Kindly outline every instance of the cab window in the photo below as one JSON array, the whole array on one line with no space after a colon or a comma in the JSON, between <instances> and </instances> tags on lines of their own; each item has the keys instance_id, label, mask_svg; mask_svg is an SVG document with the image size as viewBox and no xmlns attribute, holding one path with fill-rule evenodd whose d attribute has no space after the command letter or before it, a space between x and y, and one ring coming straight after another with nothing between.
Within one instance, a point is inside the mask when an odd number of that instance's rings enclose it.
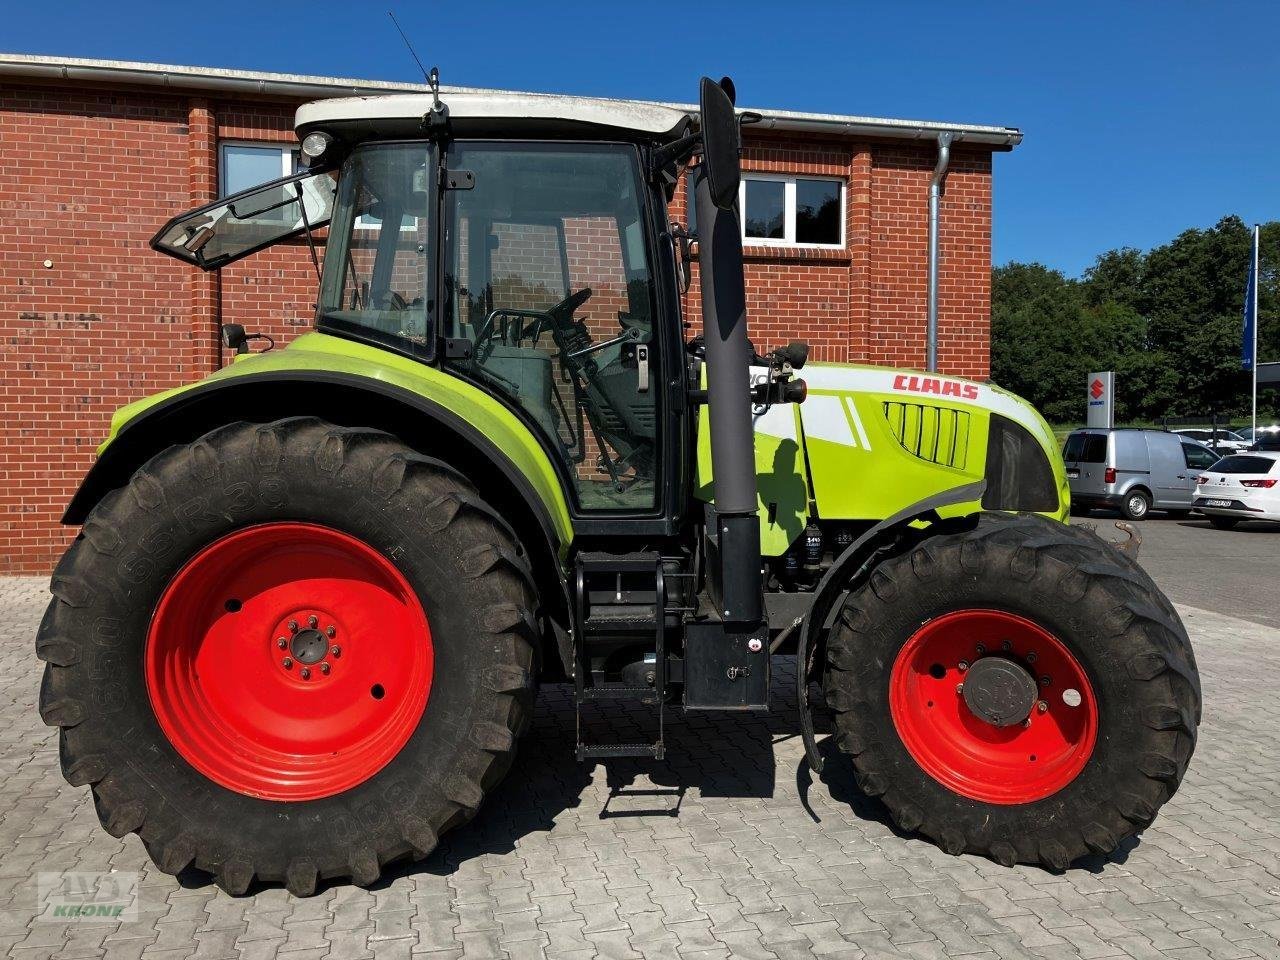
<instances>
[{"instance_id":1,"label":"cab window","mask_svg":"<svg viewBox=\"0 0 1280 960\"><path fill-rule=\"evenodd\" d=\"M428 263L432 247L428 218L434 170L433 148L425 142L371 144L354 150L343 167L326 254L319 309L319 325L386 342L399 349L421 354L429 351Z\"/></svg>"}]
</instances>

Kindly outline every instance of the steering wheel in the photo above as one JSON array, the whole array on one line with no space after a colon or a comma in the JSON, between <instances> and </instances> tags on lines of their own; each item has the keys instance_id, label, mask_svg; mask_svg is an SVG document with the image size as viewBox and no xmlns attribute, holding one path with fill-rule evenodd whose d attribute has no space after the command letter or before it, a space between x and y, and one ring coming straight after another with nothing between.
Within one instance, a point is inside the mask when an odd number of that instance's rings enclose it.
<instances>
[{"instance_id":1,"label":"steering wheel","mask_svg":"<svg viewBox=\"0 0 1280 960\"><path fill-rule=\"evenodd\" d=\"M375 306L377 309L393 311L402 311L408 309L408 303L403 296L393 290L388 290L376 299Z\"/></svg>"}]
</instances>

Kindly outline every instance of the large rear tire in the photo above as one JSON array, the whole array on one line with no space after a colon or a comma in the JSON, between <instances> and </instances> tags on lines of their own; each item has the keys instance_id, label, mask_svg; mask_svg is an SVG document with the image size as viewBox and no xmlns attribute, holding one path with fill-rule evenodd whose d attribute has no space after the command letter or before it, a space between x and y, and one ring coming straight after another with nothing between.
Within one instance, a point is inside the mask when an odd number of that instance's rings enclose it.
<instances>
[{"instance_id":1,"label":"large rear tire","mask_svg":"<svg viewBox=\"0 0 1280 960\"><path fill-rule=\"evenodd\" d=\"M847 600L829 637L825 687L840 749L851 755L861 789L882 799L900 827L926 835L949 853L981 853L1007 866L1019 861L1060 869L1086 854L1110 855L1126 838L1146 828L1179 785L1195 745L1200 709L1200 687L1193 654L1177 613L1138 565L1088 530L1032 516L984 514L972 530L935 536L883 564Z\"/></svg>"},{"instance_id":2,"label":"large rear tire","mask_svg":"<svg viewBox=\"0 0 1280 960\"><path fill-rule=\"evenodd\" d=\"M392 859L427 856L445 831L469 819L509 766L516 738L528 721L534 691L535 592L515 535L460 474L377 431L337 427L300 417L264 425L234 424L159 454L95 509L55 572L36 650L47 663L40 698L43 719L58 728L63 774L72 785L91 785L99 819L114 837L136 831L160 869L174 874L194 864L235 895L257 881L282 881L295 895L310 895L323 878L344 878L370 885Z\"/></svg>"}]
</instances>

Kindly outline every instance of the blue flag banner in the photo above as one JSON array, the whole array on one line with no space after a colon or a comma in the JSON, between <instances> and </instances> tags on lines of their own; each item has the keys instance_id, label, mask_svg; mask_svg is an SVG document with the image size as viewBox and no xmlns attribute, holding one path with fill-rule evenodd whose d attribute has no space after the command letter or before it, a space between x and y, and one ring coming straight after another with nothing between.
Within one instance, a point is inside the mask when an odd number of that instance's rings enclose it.
<instances>
[{"instance_id":1,"label":"blue flag banner","mask_svg":"<svg viewBox=\"0 0 1280 960\"><path fill-rule=\"evenodd\" d=\"M1258 298L1258 232L1255 228L1245 295L1243 319L1242 369L1249 371L1253 370L1256 362L1256 333Z\"/></svg>"}]
</instances>

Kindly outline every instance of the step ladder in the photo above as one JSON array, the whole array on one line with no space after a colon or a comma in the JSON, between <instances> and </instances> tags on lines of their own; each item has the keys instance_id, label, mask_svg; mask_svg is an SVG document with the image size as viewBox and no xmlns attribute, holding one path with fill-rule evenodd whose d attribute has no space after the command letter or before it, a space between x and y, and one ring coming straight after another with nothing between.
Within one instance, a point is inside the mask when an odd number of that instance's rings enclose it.
<instances>
[{"instance_id":1,"label":"step ladder","mask_svg":"<svg viewBox=\"0 0 1280 960\"><path fill-rule=\"evenodd\" d=\"M616 758L665 758L664 710L667 681L667 661L664 641L667 606L666 574L661 554L654 551L623 554L583 552L576 559L575 584L576 626L573 639L575 698L576 755L578 760ZM654 648L653 685L594 684L592 676L590 655L592 640L609 635L652 632ZM587 701L626 700L650 703L654 706L657 722L657 740L652 743L584 743L582 733L582 704ZM641 573L646 589L652 581L652 603L647 598L637 601L624 586L624 576L634 582ZM614 604L592 604L591 596L612 584Z\"/></svg>"}]
</instances>

